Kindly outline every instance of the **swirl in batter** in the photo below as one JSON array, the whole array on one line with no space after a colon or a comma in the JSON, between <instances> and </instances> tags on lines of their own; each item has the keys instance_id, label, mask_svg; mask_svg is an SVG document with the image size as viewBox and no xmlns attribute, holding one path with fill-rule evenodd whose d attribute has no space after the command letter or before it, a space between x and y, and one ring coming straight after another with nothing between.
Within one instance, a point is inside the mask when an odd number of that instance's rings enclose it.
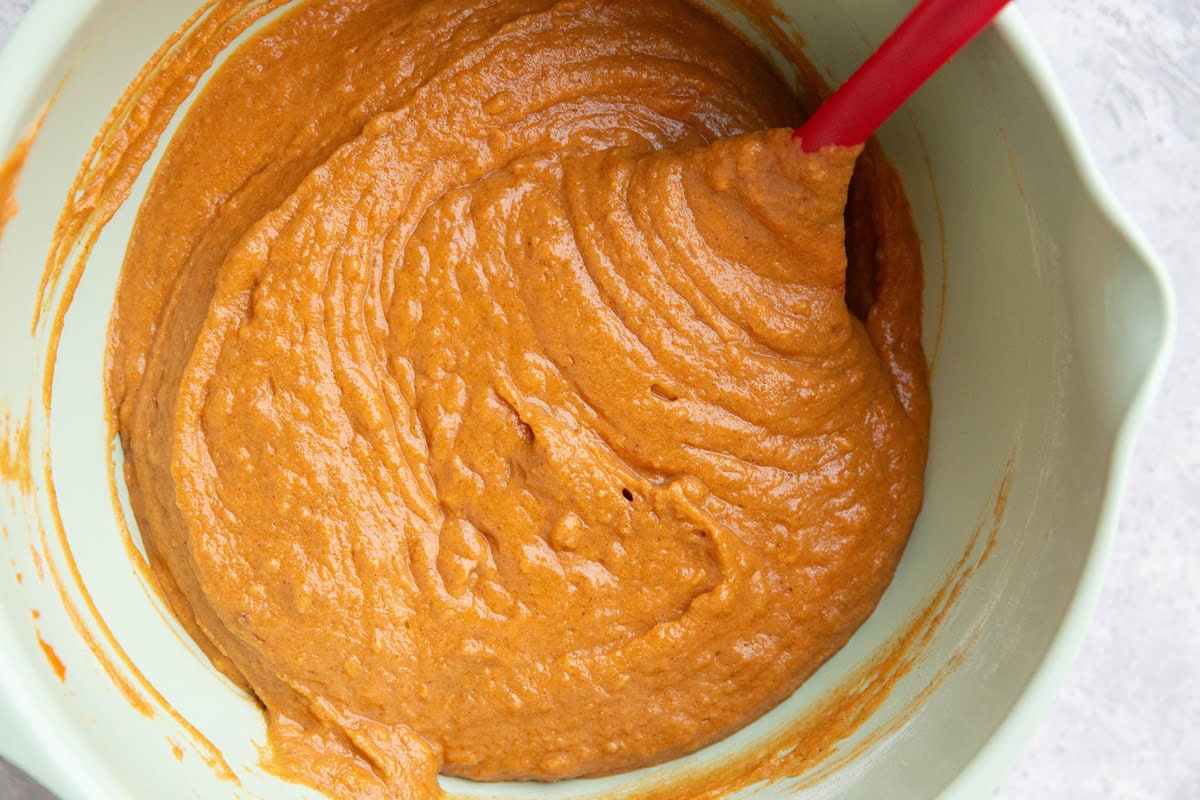
<instances>
[{"instance_id":1,"label":"swirl in batter","mask_svg":"<svg viewBox=\"0 0 1200 800\"><path fill-rule=\"evenodd\" d=\"M262 699L282 766L342 797L435 795L435 772L481 779L554 779L626 770L679 756L727 735L777 704L841 646L871 611L890 579L921 503L929 402L920 339L920 262L902 194L886 166L864 158L850 215L843 215L858 150L801 154L788 130L801 117L796 99L757 54L710 16L678 0L310 0L239 49L206 86L172 140L143 203L124 266L110 334L109 387L118 415L132 505L154 569L176 613L218 664Z\"/></svg>"}]
</instances>

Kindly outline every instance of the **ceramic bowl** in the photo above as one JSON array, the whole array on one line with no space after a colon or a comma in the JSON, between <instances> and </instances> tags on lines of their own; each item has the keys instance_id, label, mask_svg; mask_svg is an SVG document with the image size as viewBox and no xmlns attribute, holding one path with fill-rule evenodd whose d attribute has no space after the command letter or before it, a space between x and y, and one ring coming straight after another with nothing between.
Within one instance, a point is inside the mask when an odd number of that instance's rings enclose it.
<instances>
[{"instance_id":1,"label":"ceramic bowl","mask_svg":"<svg viewBox=\"0 0 1200 800\"><path fill-rule=\"evenodd\" d=\"M735 795L748 798L984 797L1026 741L1075 654L1102 580L1135 434L1164 365L1174 314L1167 281L1145 242L1103 188L1046 65L1016 11L1009 10L886 125L879 138L907 184L926 263L925 342L932 369L933 421L925 505L898 572L876 612L845 647L787 702L727 741L661 767L600 780L537 786L445 783L455 791L484 796L564 798L612 797L690 777L703 782L715 766L734 770L800 743L784 766ZM124 530L123 486L110 478L120 454L106 423L102 376L106 326L127 234L154 161L98 239L78 282L41 279L51 238L68 190L96 132L132 78L162 42L196 10L197 0L38 0L0 56L0 151L8 152L47 107L16 194L19 211L0 240L0 636L0 751L64 798L221 797L314 798L314 791L275 778L259 765L266 731L260 711L211 667L165 608L137 563L139 540ZM784 26L803 34L809 58L833 82L845 77L902 17L909 0L796 0L776 2ZM816 719L820 732L842 723L813 756L803 721ZM55 348L52 321L68 300L71 296Z\"/></svg>"}]
</instances>

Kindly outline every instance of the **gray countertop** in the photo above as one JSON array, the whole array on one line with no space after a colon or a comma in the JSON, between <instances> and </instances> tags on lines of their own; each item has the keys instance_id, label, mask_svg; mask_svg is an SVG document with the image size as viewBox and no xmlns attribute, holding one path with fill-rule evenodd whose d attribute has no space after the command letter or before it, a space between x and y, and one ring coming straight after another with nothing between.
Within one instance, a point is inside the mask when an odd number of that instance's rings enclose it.
<instances>
[{"instance_id":1,"label":"gray countertop","mask_svg":"<svg viewBox=\"0 0 1200 800\"><path fill-rule=\"evenodd\" d=\"M996 800L1099 800L1192 800L1200 797L1200 569L1200 373L1200 317L1189 312L1193 302L1200 304L1200 111L1200 2L1191 0L1018 0L1018 5L1045 48L1100 167L1119 200L1150 237L1171 273L1182 311L1175 354L1164 386L1141 435L1120 520L1119 534L1100 603L1075 666L1041 728L992 797ZM0 799L36 800L47 796L0 761ZM30 3L26 0L0 0L0 43Z\"/></svg>"}]
</instances>

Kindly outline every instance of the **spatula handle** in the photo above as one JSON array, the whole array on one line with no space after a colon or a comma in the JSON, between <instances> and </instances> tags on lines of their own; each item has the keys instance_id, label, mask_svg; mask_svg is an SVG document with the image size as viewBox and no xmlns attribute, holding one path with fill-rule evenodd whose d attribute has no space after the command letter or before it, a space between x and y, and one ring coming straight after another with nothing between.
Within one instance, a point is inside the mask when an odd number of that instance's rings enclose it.
<instances>
[{"instance_id":1,"label":"spatula handle","mask_svg":"<svg viewBox=\"0 0 1200 800\"><path fill-rule=\"evenodd\" d=\"M874 54L840 87L819 108L794 134L804 151L814 152L828 145L850 146L864 143L909 96L991 21L1010 0L921 0Z\"/></svg>"}]
</instances>

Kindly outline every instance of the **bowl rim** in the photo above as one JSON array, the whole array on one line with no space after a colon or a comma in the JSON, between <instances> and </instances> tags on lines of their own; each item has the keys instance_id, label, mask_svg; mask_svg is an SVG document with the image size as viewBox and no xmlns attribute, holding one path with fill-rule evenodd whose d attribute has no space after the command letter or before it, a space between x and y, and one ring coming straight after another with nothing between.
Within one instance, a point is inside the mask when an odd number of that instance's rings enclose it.
<instances>
[{"instance_id":1,"label":"bowl rim","mask_svg":"<svg viewBox=\"0 0 1200 800\"><path fill-rule=\"evenodd\" d=\"M1168 274L1143 232L1116 200L1088 150L1085 137L1035 35L1014 4L1000 13L992 26L1012 58L1030 80L1046 114L1059 133L1060 142L1084 191L1095 204L1097 213L1126 243L1149 279L1162 312L1153 339L1153 354L1141 368L1134 393L1119 417L1093 540L1079 581L1052 642L999 726L939 795L942 800L963 800L986 795L998 784L1031 739L1078 655L1087 626L1097 604L1114 544L1122 496L1125 491L1138 433L1166 371L1175 339L1177 307ZM99 759L64 720L46 718L47 706L36 701L49 692L28 677L29 665L20 662L17 632L0 618L0 721L0 754L64 797L129 796L110 765ZM82 21L104 0L36 0L23 14L0 52L0 74L46 76L78 26L63 26L63 19ZM35 81L0 82L0 148L7 153L36 116Z\"/></svg>"},{"instance_id":2,"label":"bowl rim","mask_svg":"<svg viewBox=\"0 0 1200 800\"><path fill-rule=\"evenodd\" d=\"M992 25L1018 64L1029 77L1046 113L1059 132L1061 143L1084 192L1095 204L1098 215L1123 239L1147 276L1161 311L1153 341L1153 354L1143 365L1130 400L1120 415L1113 442L1109 449L1109 467L1101 497L1094 537L1077 585L1052 642L1013 706L981 749L968 762L940 795L941 800L956 800L983 796L995 789L1029 743L1041 722L1045 719L1082 646L1087 626L1096 608L1114 547L1120 513L1138 436L1165 375L1174 346L1177 327L1177 303L1168 272L1144 232L1118 202L1090 152L1082 128L1071 111L1069 101L1028 22L1013 3L1001 12Z\"/></svg>"}]
</instances>

